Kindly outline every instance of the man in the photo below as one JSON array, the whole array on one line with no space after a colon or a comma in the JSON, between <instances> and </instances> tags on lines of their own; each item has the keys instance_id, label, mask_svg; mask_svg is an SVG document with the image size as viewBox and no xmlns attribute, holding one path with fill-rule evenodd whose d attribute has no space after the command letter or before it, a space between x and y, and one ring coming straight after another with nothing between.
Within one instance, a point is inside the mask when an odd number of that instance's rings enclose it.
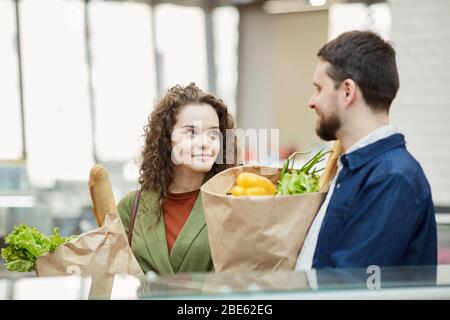
<instances>
[{"instance_id":1,"label":"man","mask_svg":"<svg viewBox=\"0 0 450 320\"><path fill-rule=\"evenodd\" d=\"M330 187L328 194L309 231L298 259L296 269L366 267L370 265L386 266L403 265L433 265L437 263L437 240L434 208L429 184L419 164L406 149L404 136L396 131L395 127L389 123L389 108L399 88L399 83L394 48L373 32L352 31L341 35L321 48L318 53L319 61L313 80L316 89L308 105L317 113L316 132L321 139L329 141L339 139L345 151L338 161L338 172Z\"/></svg>"}]
</instances>

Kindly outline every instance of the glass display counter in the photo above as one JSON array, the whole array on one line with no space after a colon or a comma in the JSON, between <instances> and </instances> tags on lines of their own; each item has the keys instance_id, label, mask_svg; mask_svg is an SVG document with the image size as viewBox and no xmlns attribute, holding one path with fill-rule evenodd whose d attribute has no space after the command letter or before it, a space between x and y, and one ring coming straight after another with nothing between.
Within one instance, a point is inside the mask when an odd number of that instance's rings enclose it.
<instances>
[{"instance_id":1,"label":"glass display counter","mask_svg":"<svg viewBox=\"0 0 450 320\"><path fill-rule=\"evenodd\" d=\"M21 274L4 271L0 273L0 299L10 300L15 299L69 299L73 300L98 299L238 299L246 300L255 299L269 300L278 299L450 299L450 265L420 267L389 267L381 268L373 267L361 269L321 269L304 272L287 271L231 273L190 273L167 275L160 275L149 273L141 277L135 277L123 274L107 275L100 275L89 277L72 276L56 277L37 277L33 274Z\"/></svg>"}]
</instances>

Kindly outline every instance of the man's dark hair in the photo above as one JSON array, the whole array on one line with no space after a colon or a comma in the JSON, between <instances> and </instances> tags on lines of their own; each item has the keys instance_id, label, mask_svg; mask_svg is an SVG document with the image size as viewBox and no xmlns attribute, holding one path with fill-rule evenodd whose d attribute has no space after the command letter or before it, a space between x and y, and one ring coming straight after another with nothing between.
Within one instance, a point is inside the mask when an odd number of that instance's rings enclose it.
<instances>
[{"instance_id":1,"label":"man's dark hair","mask_svg":"<svg viewBox=\"0 0 450 320\"><path fill-rule=\"evenodd\" d=\"M331 64L326 73L334 80L337 89L345 79L351 79L355 81L360 89L367 104L375 111L383 111L388 112L391 104L397 93L399 86L399 80L395 57L396 53L391 44L385 41L378 35L369 31L350 31L342 34L338 37L324 45L318 52L317 56Z\"/></svg>"}]
</instances>

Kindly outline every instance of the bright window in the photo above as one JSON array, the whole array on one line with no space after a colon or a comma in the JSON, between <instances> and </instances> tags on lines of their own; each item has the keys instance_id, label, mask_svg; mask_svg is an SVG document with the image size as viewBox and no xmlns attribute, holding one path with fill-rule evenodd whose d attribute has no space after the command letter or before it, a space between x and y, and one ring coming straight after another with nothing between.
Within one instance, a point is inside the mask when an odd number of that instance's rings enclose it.
<instances>
[{"instance_id":1,"label":"bright window","mask_svg":"<svg viewBox=\"0 0 450 320\"><path fill-rule=\"evenodd\" d=\"M169 4L164 4L155 6L156 40L157 49L161 58L162 80L162 91L177 84L186 85L193 81L203 90L208 91L206 47L205 32L205 19L203 10L201 8L185 7Z\"/></svg>"},{"instance_id":2,"label":"bright window","mask_svg":"<svg viewBox=\"0 0 450 320\"><path fill-rule=\"evenodd\" d=\"M31 183L42 185L51 185L56 179L71 180L87 180L93 161L92 152L91 125L88 92L86 54L83 23L84 15L84 1L50 0L21 0L20 5L21 40L23 63L25 120L28 153L27 166Z\"/></svg>"},{"instance_id":3,"label":"bright window","mask_svg":"<svg viewBox=\"0 0 450 320\"><path fill-rule=\"evenodd\" d=\"M391 13L389 4L383 3L379 3L367 6L361 3L349 3L345 4L333 4L329 10L329 39L333 39L344 32L354 30L371 30L379 34L386 39L390 39L391 25Z\"/></svg>"},{"instance_id":4,"label":"bright window","mask_svg":"<svg viewBox=\"0 0 450 320\"><path fill-rule=\"evenodd\" d=\"M234 116L236 115L236 101L238 74L238 34L239 14L237 9L232 7L221 7L213 11L214 38L216 75L216 84L217 94L227 105L231 114Z\"/></svg>"},{"instance_id":5,"label":"bright window","mask_svg":"<svg viewBox=\"0 0 450 320\"><path fill-rule=\"evenodd\" d=\"M96 113L96 146L100 160L126 161L136 157L142 142L140 138L143 133L143 128L151 111L156 92L156 86L154 62L154 53L152 44L151 9L150 5L130 2L92 1L88 5L91 36L90 40L92 52L94 101Z\"/></svg>"},{"instance_id":6,"label":"bright window","mask_svg":"<svg viewBox=\"0 0 450 320\"><path fill-rule=\"evenodd\" d=\"M0 160L9 159L19 159L22 155L22 134L20 112L19 85L19 80L18 63L16 45L16 31L15 6L13 1L0 1L0 19L1 23L0 34L0 50L1 54L0 65L0 151Z\"/></svg>"}]
</instances>

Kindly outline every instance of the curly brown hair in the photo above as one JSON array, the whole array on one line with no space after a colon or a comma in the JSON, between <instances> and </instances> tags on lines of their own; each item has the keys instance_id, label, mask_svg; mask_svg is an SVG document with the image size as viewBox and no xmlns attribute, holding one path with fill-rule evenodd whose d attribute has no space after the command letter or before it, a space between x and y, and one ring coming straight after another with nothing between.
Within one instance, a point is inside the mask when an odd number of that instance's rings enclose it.
<instances>
[{"instance_id":1,"label":"curly brown hair","mask_svg":"<svg viewBox=\"0 0 450 320\"><path fill-rule=\"evenodd\" d=\"M156 102L154 109L148 118L148 122L144 127L145 144L141 154L141 161L139 183L142 190L156 190L161 192L161 199L165 197L173 180L174 170L175 164L171 161L172 146L172 142L171 138L173 129L176 123L178 114L184 106L191 104L208 104L216 111L219 119L219 128L221 132L221 150L217 159L210 171L211 174L216 174L226 169L237 165L239 161L236 139L234 135L234 122L232 117L228 112L227 107L223 101L211 94L204 92L195 85L195 83L191 83L187 86L183 86L177 85L169 89L163 97Z\"/></svg>"}]
</instances>

